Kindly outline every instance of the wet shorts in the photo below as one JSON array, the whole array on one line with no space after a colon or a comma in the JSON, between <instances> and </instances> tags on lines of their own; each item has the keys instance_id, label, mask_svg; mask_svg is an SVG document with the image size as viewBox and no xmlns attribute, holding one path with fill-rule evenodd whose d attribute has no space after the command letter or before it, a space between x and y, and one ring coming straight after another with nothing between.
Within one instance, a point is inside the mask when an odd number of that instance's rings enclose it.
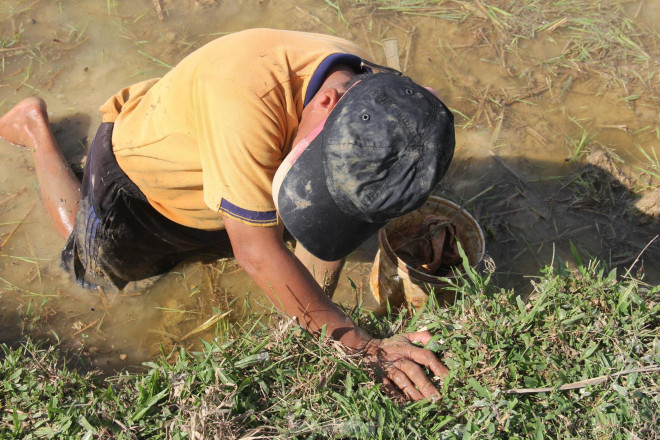
<instances>
[{"instance_id":1,"label":"wet shorts","mask_svg":"<svg viewBox=\"0 0 660 440\"><path fill-rule=\"evenodd\" d=\"M145 196L120 168L114 155L111 142L113 123L101 123L89 152L83 176L82 189L82 199L79 205L74 228L62 253L62 260L66 269L74 274L78 283L91 289L98 286L122 289L128 282L141 280L165 273L177 264L186 259L204 252L211 246L230 246L225 230L207 231L186 227L164 217L149 204Z\"/></svg>"}]
</instances>

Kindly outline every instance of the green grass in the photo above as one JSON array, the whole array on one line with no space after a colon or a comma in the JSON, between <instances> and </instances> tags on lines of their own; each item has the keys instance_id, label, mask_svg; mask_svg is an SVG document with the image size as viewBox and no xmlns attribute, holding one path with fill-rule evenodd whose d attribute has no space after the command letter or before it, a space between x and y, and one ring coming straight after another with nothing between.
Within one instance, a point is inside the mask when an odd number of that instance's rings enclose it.
<instances>
[{"instance_id":1,"label":"green grass","mask_svg":"<svg viewBox=\"0 0 660 440\"><path fill-rule=\"evenodd\" d=\"M103 379L67 362L78 358L60 348L28 341L17 347L2 346L0 369L0 438L193 438L193 432L206 438L437 438L449 439L506 438L567 438L596 439L659 438L660 371L625 374L599 384L566 391L556 391L559 386L606 375L660 364L660 288L626 276L621 277L593 262L583 265L576 249L577 268L570 270L561 260L530 282L534 292L525 300L518 294L495 287L488 274L480 274L468 267L467 275L452 285L461 296L452 307L440 308L432 303L412 317L404 313L381 318L354 310L354 317L375 334L385 336L405 330L427 328L436 335L429 345L450 369L450 377L441 385L442 397L438 402L399 403L383 393L375 378L361 368L359 358L348 356L330 342L321 342L285 320L270 328L254 317L222 328L215 341L206 341L201 352L172 351L147 364L144 372ZM510 389L552 387L553 391L515 394Z\"/></svg>"},{"instance_id":2,"label":"green grass","mask_svg":"<svg viewBox=\"0 0 660 440\"><path fill-rule=\"evenodd\" d=\"M636 168L644 179L647 188L655 188L654 182L655 183L660 180L660 161L654 148L651 148L649 153L637 143L635 146L642 155L646 161L642 166L636 166Z\"/></svg>"}]
</instances>

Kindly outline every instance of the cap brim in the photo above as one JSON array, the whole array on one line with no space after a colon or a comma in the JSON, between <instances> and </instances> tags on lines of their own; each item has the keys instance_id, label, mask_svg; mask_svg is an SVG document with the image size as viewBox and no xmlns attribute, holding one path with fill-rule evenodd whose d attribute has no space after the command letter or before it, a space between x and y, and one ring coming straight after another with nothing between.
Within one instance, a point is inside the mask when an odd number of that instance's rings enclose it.
<instances>
[{"instance_id":1,"label":"cap brim","mask_svg":"<svg viewBox=\"0 0 660 440\"><path fill-rule=\"evenodd\" d=\"M346 215L337 205L328 191L323 163L323 131L299 153L279 183L279 189L274 194L279 214L286 228L303 247L313 255L325 261L334 261L344 258L380 229L386 223L369 223Z\"/></svg>"}]
</instances>

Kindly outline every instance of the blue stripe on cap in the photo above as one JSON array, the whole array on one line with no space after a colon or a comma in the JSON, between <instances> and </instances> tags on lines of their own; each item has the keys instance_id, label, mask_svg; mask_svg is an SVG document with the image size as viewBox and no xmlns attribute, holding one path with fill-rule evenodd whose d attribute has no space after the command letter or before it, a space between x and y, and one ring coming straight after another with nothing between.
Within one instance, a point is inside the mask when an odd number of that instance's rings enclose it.
<instances>
[{"instance_id":1,"label":"blue stripe on cap","mask_svg":"<svg viewBox=\"0 0 660 440\"><path fill-rule=\"evenodd\" d=\"M321 62L315 71L311 79L306 92L303 106L307 105L318 91L326 78L328 71L336 65L340 64L349 65L357 72L362 72L362 59L356 55L345 53L337 53L328 56Z\"/></svg>"},{"instance_id":2,"label":"blue stripe on cap","mask_svg":"<svg viewBox=\"0 0 660 440\"><path fill-rule=\"evenodd\" d=\"M228 215L244 222L262 226L275 225L277 222L277 210L269 211L252 211L237 206L229 202L223 198L220 205L220 211Z\"/></svg>"}]
</instances>

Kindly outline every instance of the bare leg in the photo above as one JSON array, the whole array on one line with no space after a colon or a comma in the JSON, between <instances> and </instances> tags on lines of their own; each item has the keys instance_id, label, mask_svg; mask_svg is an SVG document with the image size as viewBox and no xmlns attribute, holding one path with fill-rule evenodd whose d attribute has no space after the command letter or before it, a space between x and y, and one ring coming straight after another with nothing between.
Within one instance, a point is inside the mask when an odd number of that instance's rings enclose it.
<instances>
[{"instance_id":1,"label":"bare leg","mask_svg":"<svg viewBox=\"0 0 660 440\"><path fill-rule=\"evenodd\" d=\"M8 112L0 118L0 137L9 142L32 150L37 178L43 203L57 230L63 236L68 237L72 231L79 202L81 197L80 192L81 184L68 165L51 132L46 109L46 104L41 98L31 97L21 101Z\"/></svg>"}]
</instances>

